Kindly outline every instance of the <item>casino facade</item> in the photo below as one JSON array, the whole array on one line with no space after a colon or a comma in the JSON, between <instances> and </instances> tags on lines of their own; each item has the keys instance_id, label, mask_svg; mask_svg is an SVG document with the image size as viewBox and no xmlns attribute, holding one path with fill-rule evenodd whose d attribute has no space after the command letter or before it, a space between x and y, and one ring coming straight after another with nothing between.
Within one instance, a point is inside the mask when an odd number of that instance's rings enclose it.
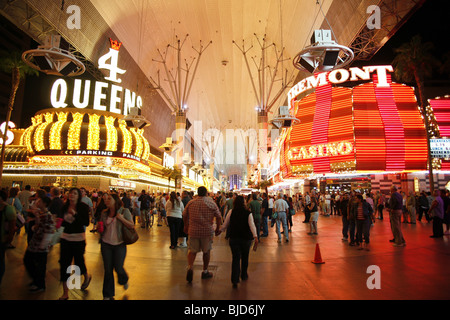
<instances>
[{"instance_id":1,"label":"casino facade","mask_svg":"<svg viewBox=\"0 0 450 320\"><path fill-rule=\"evenodd\" d=\"M280 153L279 157L272 157L272 161L279 162L278 171L272 176L273 186L269 189L274 191L283 189L291 193L309 191L315 189L322 191L338 191L355 189L387 192L392 184L399 186L403 192L429 190L428 180L427 137L423 116L418 106L413 87L391 81L392 66L370 66L362 69L356 68L345 69L315 75L293 87L289 93L290 111L300 122L282 131L276 150ZM448 112L450 108L450 99L446 98L429 100L429 106L434 122L438 127L431 140L435 181L435 188L445 188L450 179L449 154L442 151L438 156L433 143L441 141L441 149L450 150L448 142L449 128ZM340 85L352 81L359 81L357 85L350 87ZM306 95L302 94L314 87L315 91Z\"/></svg>"}]
</instances>

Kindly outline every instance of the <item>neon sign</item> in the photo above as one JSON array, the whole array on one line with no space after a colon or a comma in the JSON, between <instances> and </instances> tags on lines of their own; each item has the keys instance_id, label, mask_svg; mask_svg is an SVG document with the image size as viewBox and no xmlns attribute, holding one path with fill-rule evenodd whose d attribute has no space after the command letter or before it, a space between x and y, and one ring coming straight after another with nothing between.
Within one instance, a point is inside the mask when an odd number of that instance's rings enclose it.
<instances>
[{"instance_id":1,"label":"neon sign","mask_svg":"<svg viewBox=\"0 0 450 320\"><path fill-rule=\"evenodd\" d=\"M14 138L14 134L12 131L8 130L6 140L5 145L9 145L13 142ZM3 136L6 130L6 122L3 122L0 126L1 137L0 138L0 145L3 144ZM9 121L8 123L8 127L12 129L13 129L17 126L13 122Z\"/></svg>"},{"instance_id":2,"label":"neon sign","mask_svg":"<svg viewBox=\"0 0 450 320\"><path fill-rule=\"evenodd\" d=\"M293 148L288 151L288 159L292 161L293 160L314 159L314 158L335 156L342 155L349 155L354 151L354 147L352 142L348 141L342 141L344 142L321 144L307 147Z\"/></svg>"},{"instance_id":3,"label":"neon sign","mask_svg":"<svg viewBox=\"0 0 450 320\"><path fill-rule=\"evenodd\" d=\"M288 129L283 137L283 148L280 155L282 175L286 178L312 173L316 174L383 171L400 172L422 170L427 168L427 144L425 128L413 88L402 84L392 83L390 73L393 69L389 66L377 66L335 71L319 74L304 80L304 87L317 87L314 92L299 100L292 95L291 105L294 114L301 122ZM333 86L331 84L347 80L369 80L370 77L374 78L372 82L361 84L353 88Z\"/></svg>"},{"instance_id":4,"label":"neon sign","mask_svg":"<svg viewBox=\"0 0 450 320\"><path fill-rule=\"evenodd\" d=\"M389 65L385 65L383 66L367 66L362 68L354 67L348 69L337 69L329 72L325 72L305 78L294 86L292 88L288 93L288 99L290 101L300 94L308 90L328 84L339 84L348 81L370 80L373 72L377 75L378 79L377 87L389 87L387 72L393 72L393 67Z\"/></svg>"},{"instance_id":5,"label":"neon sign","mask_svg":"<svg viewBox=\"0 0 450 320\"><path fill-rule=\"evenodd\" d=\"M72 103L73 107L82 109L92 105L92 109L120 114L127 115L130 109L136 107L141 108L143 104L142 98L135 93L118 85L107 82L96 81L92 85L90 80L75 79L73 82ZM110 39L111 47L107 53L98 59L98 68L108 70L110 75L104 79L119 84L123 81L117 76L125 73L126 71L118 67L118 60L119 50L122 43L114 40ZM54 82L51 90L50 99L51 103L54 108L64 108L68 106L68 84L65 79L59 78ZM93 100L91 100L91 87L94 91Z\"/></svg>"}]
</instances>

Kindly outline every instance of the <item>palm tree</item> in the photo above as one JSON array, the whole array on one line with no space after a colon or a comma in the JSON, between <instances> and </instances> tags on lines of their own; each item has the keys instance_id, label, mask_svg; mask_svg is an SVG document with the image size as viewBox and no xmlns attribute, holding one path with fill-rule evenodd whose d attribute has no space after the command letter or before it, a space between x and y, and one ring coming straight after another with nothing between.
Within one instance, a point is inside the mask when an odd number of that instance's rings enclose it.
<instances>
[{"instance_id":1,"label":"palm tree","mask_svg":"<svg viewBox=\"0 0 450 320\"><path fill-rule=\"evenodd\" d=\"M3 50L0 53L0 71L7 73L11 73L12 77L10 94L8 102L6 118L6 125L10 121L11 115L13 108L17 91L20 84L20 80L25 78L28 75L37 75L40 73L38 71L30 67L23 62L21 57L23 53L16 51L11 52ZM8 125L5 126L5 131L3 135L3 140L1 153L0 158L0 186L2 181L3 167L6 140L8 128Z\"/></svg>"},{"instance_id":2,"label":"palm tree","mask_svg":"<svg viewBox=\"0 0 450 320\"><path fill-rule=\"evenodd\" d=\"M266 194L268 194L268 187L273 185L273 182L270 180L263 180L259 182L259 189L264 189Z\"/></svg>"},{"instance_id":3,"label":"palm tree","mask_svg":"<svg viewBox=\"0 0 450 320\"><path fill-rule=\"evenodd\" d=\"M170 183L171 179L174 179L175 181L175 191L176 191L178 179L182 179L182 174L181 170L175 167L172 168L163 168L162 171L163 176L166 176L168 179L169 184L168 189L169 193L170 191Z\"/></svg>"},{"instance_id":4,"label":"palm tree","mask_svg":"<svg viewBox=\"0 0 450 320\"><path fill-rule=\"evenodd\" d=\"M425 78L430 77L434 68L439 66L439 61L432 55L433 43L429 42L422 42L422 39L420 35L416 35L408 42L403 44L394 50L396 55L392 63L394 67L394 74L397 80L409 83L413 82L416 84L418 100L424 119L427 137L427 151L430 191L434 192L434 182L432 162L430 147L430 119L431 115L427 112L427 103L424 92L424 84Z\"/></svg>"}]
</instances>

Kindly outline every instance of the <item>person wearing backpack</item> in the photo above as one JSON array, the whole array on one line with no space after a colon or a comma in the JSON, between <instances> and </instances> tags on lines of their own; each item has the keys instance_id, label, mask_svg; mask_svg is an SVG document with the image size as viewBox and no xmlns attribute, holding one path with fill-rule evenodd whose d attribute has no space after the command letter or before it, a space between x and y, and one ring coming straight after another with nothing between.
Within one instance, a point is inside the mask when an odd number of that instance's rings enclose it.
<instances>
[{"instance_id":1,"label":"person wearing backpack","mask_svg":"<svg viewBox=\"0 0 450 320\"><path fill-rule=\"evenodd\" d=\"M0 234L1 238L0 245L0 286L6 268L5 263L5 254L7 245L11 242L14 236L16 223L16 212L14 207L10 205L6 202L7 198L7 194L4 190L0 190Z\"/></svg>"}]
</instances>

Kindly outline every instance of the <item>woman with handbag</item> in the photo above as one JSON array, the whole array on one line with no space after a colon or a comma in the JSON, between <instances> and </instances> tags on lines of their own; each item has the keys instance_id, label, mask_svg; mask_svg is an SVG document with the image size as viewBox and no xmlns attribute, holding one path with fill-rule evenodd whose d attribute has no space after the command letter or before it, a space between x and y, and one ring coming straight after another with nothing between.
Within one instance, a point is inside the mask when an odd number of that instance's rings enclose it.
<instances>
[{"instance_id":1,"label":"woman with handbag","mask_svg":"<svg viewBox=\"0 0 450 320\"><path fill-rule=\"evenodd\" d=\"M128 288L128 275L124 269L124 265L127 249L124 239L124 228L134 229L134 225L132 216L129 210L123 207L123 204L118 195L114 193L109 194L105 202L107 208L102 212L98 231L101 235L101 249L104 265L104 271L103 294L104 300L114 300L115 292L115 283L113 269L118 273L118 283L124 286L124 290Z\"/></svg>"},{"instance_id":2,"label":"woman with handbag","mask_svg":"<svg viewBox=\"0 0 450 320\"><path fill-rule=\"evenodd\" d=\"M66 300L69 298L68 293L69 288L67 282L70 275L72 260L74 260L74 265L78 267L80 274L84 274L84 281L80 289L85 290L89 286L92 276L87 271L84 258L86 243L86 239L85 232L86 228L89 224L89 206L81 201L82 197L80 189L72 187L69 191L68 199L62 208L63 221L61 225L64 229L61 235L60 244L60 278L63 285L63 294L58 300Z\"/></svg>"}]
</instances>

